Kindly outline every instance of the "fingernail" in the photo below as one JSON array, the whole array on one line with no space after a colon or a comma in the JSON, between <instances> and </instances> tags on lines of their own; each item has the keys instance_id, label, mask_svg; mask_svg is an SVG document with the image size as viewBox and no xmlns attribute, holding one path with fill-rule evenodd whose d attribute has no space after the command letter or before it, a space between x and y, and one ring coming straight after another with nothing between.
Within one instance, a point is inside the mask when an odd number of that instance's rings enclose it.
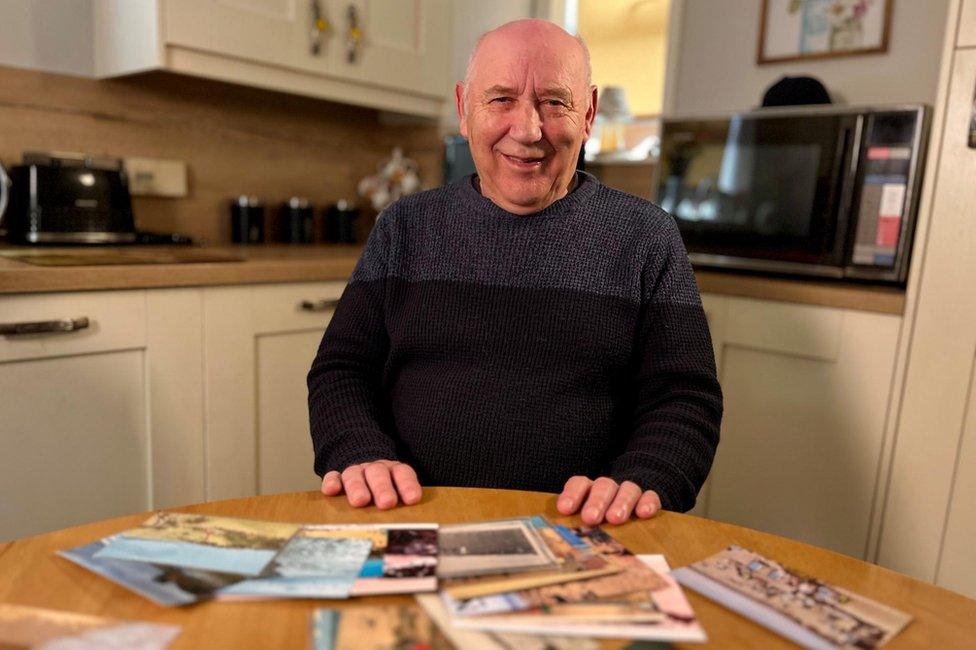
<instances>
[{"instance_id":1,"label":"fingernail","mask_svg":"<svg viewBox=\"0 0 976 650\"><path fill-rule=\"evenodd\" d=\"M563 508L568 508L571 506L572 502L570 498L564 498L560 500L558 505Z\"/></svg>"},{"instance_id":2,"label":"fingernail","mask_svg":"<svg viewBox=\"0 0 976 650\"><path fill-rule=\"evenodd\" d=\"M587 513L589 517L594 519L598 518L600 513L598 509L594 507L587 509Z\"/></svg>"},{"instance_id":3,"label":"fingernail","mask_svg":"<svg viewBox=\"0 0 976 650\"><path fill-rule=\"evenodd\" d=\"M621 508L616 511L616 516L621 519L625 517L626 515L626 510L623 508Z\"/></svg>"}]
</instances>

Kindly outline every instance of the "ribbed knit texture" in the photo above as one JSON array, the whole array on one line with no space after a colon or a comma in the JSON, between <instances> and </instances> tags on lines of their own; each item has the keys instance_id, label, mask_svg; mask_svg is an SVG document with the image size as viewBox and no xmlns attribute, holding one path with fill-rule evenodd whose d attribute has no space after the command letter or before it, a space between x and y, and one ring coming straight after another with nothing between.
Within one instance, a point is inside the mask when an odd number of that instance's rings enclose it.
<instances>
[{"instance_id":1,"label":"ribbed knit texture","mask_svg":"<svg viewBox=\"0 0 976 650\"><path fill-rule=\"evenodd\" d=\"M399 200L380 216L324 336L308 377L310 418L317 474L376 459L397 459L414 467L424 485L482 486L559 492L571 475L607 476L658 491L665 509L689 510L711 466L719 435L722 405L708 329L692 271L673 218L651 203L603 186L591 175L580 172L575 190L538 213L526 216L512 215L478 193L474 177Z\"/></svg>"}]
</instances>

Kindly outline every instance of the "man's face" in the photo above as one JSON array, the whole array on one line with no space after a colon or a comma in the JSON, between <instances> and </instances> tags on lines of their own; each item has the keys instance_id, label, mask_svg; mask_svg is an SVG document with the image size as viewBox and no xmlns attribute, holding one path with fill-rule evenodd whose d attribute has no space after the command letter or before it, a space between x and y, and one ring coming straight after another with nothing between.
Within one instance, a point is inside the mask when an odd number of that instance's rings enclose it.
<instances>
[{"instance_id":1,"label":"man's face","mask_svg":"<svg viewBox=\"0 0 976 650\"><path fill-rule=\"evenodd\" d=\"M485 38L476 56L467 89L460 82L455 89L461 132L468 140L480 181L482 194L509 212L523 215L537 212L566 194L572 181L580 148L590 133L596 110L596 89L587 87L584 55L579 45L568 33L553 33L552 29L529 29L507 30L503 28Z\"/></svg>"}]
</instances>

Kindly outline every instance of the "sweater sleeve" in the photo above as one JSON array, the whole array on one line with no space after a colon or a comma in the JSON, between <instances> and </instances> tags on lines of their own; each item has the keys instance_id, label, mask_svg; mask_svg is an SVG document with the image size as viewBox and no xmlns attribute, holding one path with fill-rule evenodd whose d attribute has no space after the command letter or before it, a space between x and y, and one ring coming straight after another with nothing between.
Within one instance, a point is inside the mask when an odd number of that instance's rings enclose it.
<instances>
[{"instance_id":1,"label":"sweater sleeve","mask_svg":"<svg viewBox=\"0 0 976 650\"><path fill-rule=\"evenodd\" d=\"M341 297L321 342L307 378L311 437L314 451L314 471L320 476L331 470L341 471L350 465L380 459L397 460L396 445L390 434L383 395L382 376L389 349L389 340L384 320L384 301L390 245L388 212L380 215L350 280Z\"/></svg>"},{"instance_id":2,"label":"sweater sleeve","mask_svg":"<svg viewBox=\"0 0 976 650\"><path fill-rule=\"evenodd\" d=\"M718 382L709 330L690 262L673 219L668 216L660 244L650 256L642 273L642 298L635 349L634 408L631 437L612 464L611 475L617 481L629 480L658 493L665 510L687 511L694 506L697 494L709 472L718 442L723 408L722 392Z\"/></svg>"}]
</instances>

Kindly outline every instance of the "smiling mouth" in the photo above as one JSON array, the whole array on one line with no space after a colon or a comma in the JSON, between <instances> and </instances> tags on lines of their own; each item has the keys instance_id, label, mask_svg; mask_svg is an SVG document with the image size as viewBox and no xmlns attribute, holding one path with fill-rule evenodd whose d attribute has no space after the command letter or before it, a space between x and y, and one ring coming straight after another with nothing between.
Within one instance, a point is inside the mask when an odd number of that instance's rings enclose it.
<instances>
[{"instance_id":1,"label":"smiling mouth","mask_svg":"<svg viewBox=\"0 0 976 650\"><path fill-rule=\"evenodd\" d=\"M544 157L523 157L513 156L502 153L501 155L511 164L520 169L532 169L540 166L544 160Z\"/></svg>"}]
</instances>

